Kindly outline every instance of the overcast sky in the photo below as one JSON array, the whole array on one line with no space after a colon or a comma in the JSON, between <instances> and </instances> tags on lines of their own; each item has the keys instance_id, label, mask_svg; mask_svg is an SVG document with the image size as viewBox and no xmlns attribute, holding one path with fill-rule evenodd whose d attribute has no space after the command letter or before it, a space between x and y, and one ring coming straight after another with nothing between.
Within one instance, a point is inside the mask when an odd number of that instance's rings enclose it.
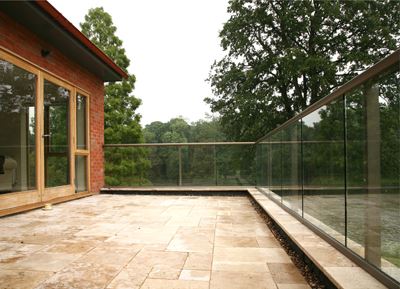
<instances>
[{"instance_id":1,"label":"overcast sky","mask_svg":"<svg viewBox=\"0 0 400 289\"><path fill-rule=\"evenodd\" d=\"M191 122L205 117L206 113L211 114L210 109L203 99L211 94L210 86L205 80L208 76L210 67L214 60L222 57L223 53L218 36L223 24L229 17L226 11L228 0L121 0L82 0L78 1L50 0L50 3L78 28L89 8L102 6L112 17L117 30L117 34L123 41L123 45L131 62L129 72L134 73L137 79L134 94L143 101L138 111L142 116L142 126L157 120L165 122L173 117L182 116Z\"/></svg>"}]
</instances>

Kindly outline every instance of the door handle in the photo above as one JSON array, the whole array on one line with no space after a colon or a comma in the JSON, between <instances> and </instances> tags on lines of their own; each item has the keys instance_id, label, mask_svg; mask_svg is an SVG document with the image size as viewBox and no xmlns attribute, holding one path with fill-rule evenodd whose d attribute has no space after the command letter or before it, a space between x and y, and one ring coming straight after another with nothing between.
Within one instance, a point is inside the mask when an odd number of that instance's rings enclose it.
<instances>
[{"instance_id":1,"label":"door handle","mask_svg":"<svg viewBox=\"0 0 400 289\"><path fill-rule=\"evenodd\" d=\"M42 138L49 137L52 135L48 134L44 134L43 133Z\"/></svg>"}]
</instances>

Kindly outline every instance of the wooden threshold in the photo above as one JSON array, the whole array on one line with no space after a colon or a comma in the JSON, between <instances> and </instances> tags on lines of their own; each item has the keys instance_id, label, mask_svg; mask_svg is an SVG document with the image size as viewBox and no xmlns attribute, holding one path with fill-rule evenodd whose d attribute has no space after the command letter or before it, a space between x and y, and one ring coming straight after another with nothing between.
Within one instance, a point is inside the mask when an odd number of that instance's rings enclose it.
<instances>
[{"instance_id":1,"label":"wooden threshold","mask_svg":"<svg viewBox=\"0 0 400 289\"><path fill-rule=\"evenodd\" d=\"M56 198L42 202L32 203L34 204L25 205L7 209L1 210L0 211L0 217L11 215L28 211L43 207L44 207L46 203L56 204L65 202L90 196L97 194L98 193L75 193L77 194L61 197Z\"/></svg>"}]
</instances>

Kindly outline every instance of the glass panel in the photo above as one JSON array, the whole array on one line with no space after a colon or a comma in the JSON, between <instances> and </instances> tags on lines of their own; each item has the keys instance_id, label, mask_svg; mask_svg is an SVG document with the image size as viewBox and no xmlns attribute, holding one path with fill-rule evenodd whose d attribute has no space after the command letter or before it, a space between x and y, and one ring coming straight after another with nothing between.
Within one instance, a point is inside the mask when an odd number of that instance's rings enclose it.
<instances>
[{"instance_id":1,"label":"glass panel","mask_svg":"<svg viewBox=\"0 0 400 289\"><path fill-rule=\"evenodd\" d=\"M281 196L282 174L282 154L281 131L280 131L270 137L270 143L269 166L269 178L270 190L275 193L271 195L271 196L281 201Z\"/></svg>"},{"instance_id":2,"label":"glass panel","mask_svg":"<svg viewBox=\"0 0 400 289\"><path fill-rule=\"evenodd\" d=\"M312 223L339 241L344 243L345 227L345 199L344 136L344 104L343 100L338 100L317 110L303 118L302 132L303 142L303 161L304 213L304 217Z\"/></svg>"},{"instance_id":3,"label":"glass panel","mask_svg":"<svg viewBox=\"0 0 400 289\"><path fill-rule=\"evenodd\" d=\"M381 260L381 269L388 274L400 282L400 198L400 77L399 66L397 66L397 72L379 80L377 84L379 93L379 97L381 140L380 158L381 176L381 194L382 201L380 210L382 227L381 230L381 253L384 260ZM369 194L370 194L373 184L369 184ZM370 139L369 142L374 141Z\"/></svg>"},{"instance_id":4,"label":"glass panel","mask_svg":"<svg viewBox=\"0 0 400 289\"><path fill-rule=\"evenodd\" d=\"M43 135L45 147L44 146L45 174L45 186L48 187L58 186L70 184L69 169L69 102L70 92L66 89L50 82L44 79L44 135Z\"/></svg>"},{"instance_id":5,"label":"glass panel","mask_svg":"<svg viewBox=\"0 0 400 289\"><path fill-rule=\"evenodd\" d=\"M366 211L366 201L365 196L367 184L365 176L364 164L365 154L365 147L366 143L365 138L365 113L363 107L364 99L362 89L357 89L346 95L346 156L347 196L347 246L360 255L364 257L364 248L365 244L364 239L364 219Z\"/></svg>"},{"instance_id":6,"label":"glass panel","mask_svg":"<svg viewBox=\"0 0 400 289\"><path fill-rule=\"evenodd\" d=\"M149 173L150 161L153 157L157 158L158 157L151 154L152 150L151 148L135 147L117 148L119 147L113 147L109 148L104 148L104 155L105 177L105 184L108 186L134 186L150 184L146 174L152 174L152 169ZM155 159L155 163L157 163L157 159ZM154 169L155 172L158 169Z\"/></svg>"},{"instance_id":7,"label":"glass panel","mask_svg":"<svg viewBox=\"0 0 400 289\"><path fill-rule=\"evenodd\" d=\"M36 189L36 145L35 141L36 133L36 117L35 112L36 90L36 83L37 79L35 75L8 62L0 59L0 194L13 191L22 191Z\"/></svg>"},{"instance_id":8,"label":"glass panel","mask_svg":"<svg viewBox=\"0 0 400 289\"><path fill-rule=\"evenodd\" d=\"M269 193L267 189L269 185L268 182L268 176L269 154L269 140L266 138L262 140L257 144L257 153L256 157L257 169L256 175L257 173L257 187L265 193Z\"/></svg>"},{"instance_id":9,"label":"glass panel","mask_svg":"<svg viewBox=\"0 0 400 289\"><path fill-rule=\"evenodd\" d=\"M149 156L151 167L149 173L149 180L151 185L175 185L173 186L179 185L179 151L178 147L153 147L149 149Z\"/></svg>"},{"instance_id":10,"label":"glass panel","mask_svg":"<svg viewBox=\"0 0 400 289\"><path fill-rule=\"evenodd\" d=\"M297 213L301 214L302 206L302 197L301 154L301 120L281 130L282 132L282 202Z\"/></svg>"},{"instance_id":11,"label":"glass panel","mask_svg":"<svg viewBox=\"0 0 400 289\"><path fill-rule=\"evenodd\" d=\"M75 157L75 188L76 192L83 192L88 190L87 183L87 157L78 155L76 156Z\"/></svg>"},{"instance_id":12,"label":"glass panel","mask_svg":"<svg viewBox=\"0 0 400 289\"><path fill-rule=\"evenodd\" d=\"M216 185L215 181L216 169L216 162L214 146L192 146L188 147L181 147L180 149L182 153L182 185Z\"/></svg>"},{"instance_id":13,"label":"glass panel","mask_svg":"<svg viewBox=\"0 0 400 289\"><path fill-rule=\"evenodd\" d=\"M215 145L216 152L215 155L217 168L215 184L230 186L230 185L237 186L254 185L255 183L254 169L255 163L255 147L251 145Z\"/></svg>"},{"instance_id":14,"label":"glass panel","mask_svg":"<svg viewBox=\"0 0 400 289\"><path fill-rule=\"evenodd\" d=\"M400 281L399 269L400 265L400 221L399 217L400 207L400 111L400 77L398 71L390 73L379 79L371 81L360 88L349 93L346 97L347 173L348 185L348 233L347 246L394 278Z\"/></svg>"},{"instance_id":15,"label":"glass panel","mask_svg":"<svg viewBox=\"0 0 400 289\"><path fill-rule=\"evenodd\" d=\"M87 97L77 94L76 99L76 143L77 149L86 150L87 148L87 129L86 125L87 121L86 111L87 103Z\"/></svg>"}]
</instances>

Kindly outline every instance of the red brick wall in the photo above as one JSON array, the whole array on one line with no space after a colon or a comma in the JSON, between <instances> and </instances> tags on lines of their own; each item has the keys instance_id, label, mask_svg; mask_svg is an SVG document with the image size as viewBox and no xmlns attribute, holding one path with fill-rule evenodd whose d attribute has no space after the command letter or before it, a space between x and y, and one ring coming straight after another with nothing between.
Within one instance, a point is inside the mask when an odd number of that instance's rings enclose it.
<instances>
[{"instance_id":1,"label":"red brick wall","mask_svg":"<svg viewBox=\"0 0 400 289\"><path fill-rule=\"evenodd\" d=\"M86 70L60 53L59 51L33 34L27 29L11 19L0 11L0 46L9 50L15 53L19 56L54 74L62 79L66 80L90 93L90 140L91 160L90 164L91 184L91 192L98 192L104 183L103 153L104 135L104 88L102 80ZM50 55L45 58L41 56L41 49L45 47L51 51Z\"/></svg>"}]
</instances>

